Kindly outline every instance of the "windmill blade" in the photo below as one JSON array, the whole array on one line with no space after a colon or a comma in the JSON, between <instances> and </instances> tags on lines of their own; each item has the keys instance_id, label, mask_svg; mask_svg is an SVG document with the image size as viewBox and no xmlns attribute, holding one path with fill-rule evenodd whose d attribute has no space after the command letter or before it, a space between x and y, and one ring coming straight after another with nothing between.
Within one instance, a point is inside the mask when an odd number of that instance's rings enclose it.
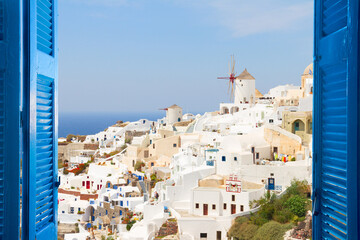
<instances>
[{"instance_id":1,"label":"windmill blade","mask_svg":"<svg viewBox=\"0 0 360 240\"><path fill-rule=\"evenodd\" d=\"M230 72L234 73L235 63L234 55L232 55L232 71Z\"/></svg>"},{"instance_id":2,"label":"windmill blade","mask_svg":"<svg viewBox=\"0 0 360 240\"><path fill-rule=\"evenodd\" d=\"M234 84L232 84L231 91L231 101L233 101L234 97Z\"/></svg>"},{"instance_id":3,"label":"windmill blade","mask_svg":"<svg viewBox=\"0 0 360 240\"><path fill-rule=\"evenodd\" d=\"M228 93L229 95L230 92L231 82L229 80Z\"/></svg>"},{"instance_id":4,"label":"windmill blade","mask_svg":"<svg viewBox=\"0 0 360 240\"><path fill-rule=\"evenodd\" d=\"M228 65L229 69L229 74L230 76L232 72L231 71L231 60L230 60Z\"/></svg>"}]
</instances>

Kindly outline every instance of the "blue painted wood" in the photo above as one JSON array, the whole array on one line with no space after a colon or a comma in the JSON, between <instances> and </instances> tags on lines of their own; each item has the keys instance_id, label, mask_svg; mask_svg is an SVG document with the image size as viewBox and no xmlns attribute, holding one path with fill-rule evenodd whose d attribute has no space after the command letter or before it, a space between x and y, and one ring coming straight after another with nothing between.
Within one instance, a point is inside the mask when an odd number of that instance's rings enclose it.
<instances>
[{"instance_id":1,"label":"blue painted wood","mask_svg":"<svg viewBox=\"0 0 360 240\"><path fill-rule=\"evenodd\" d=\"M313 151L314 155L313 172L313 239L357 239L359 232L359 154L358 148L359 142L359 128L358 124L359 104L359 47L359 35L359 4L358 0L320 0L315 2L315 34L314 57L314 74L315 78L314 85L314 136Z\"/></svg>"},{"instance_id":2,"label":"blue painted wood","mask_svg":"<svg viewBox=\"0 0 360 240\"><path fill-rule=\"evenodd\" d=\"M20 0L0 0L0 239L19 239L20 207L20 118L20 46Z\"/></svg>"},{"instance_id":3,"label":"blue painted wood","mask_svg":"<svg viewBox=\"0 0 360 240\"><path fill-rule=\"evenodd\" d=\"M56 34L57 30L57 0L32 0L25 3L24 7L25 11L25 33L24 59L29 63L25 68L24 86L26 110L26 121L28 124L24 134L26 139L24 174L24 203L23 236L27 239L33 239L40 240L57 238L57 164L57 129L58 125L57 114L57 81L58 77L57 62L58 55Z\"/></svg>"}]
</instances>

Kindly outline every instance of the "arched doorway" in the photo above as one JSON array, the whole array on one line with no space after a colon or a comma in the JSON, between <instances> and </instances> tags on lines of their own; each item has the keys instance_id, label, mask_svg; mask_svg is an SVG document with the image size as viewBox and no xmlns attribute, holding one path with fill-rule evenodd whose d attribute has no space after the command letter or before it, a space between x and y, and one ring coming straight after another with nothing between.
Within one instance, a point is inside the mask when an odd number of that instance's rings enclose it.
<instances>
[{"instance_id":1,"label":"arched doorway","mask_svg":"<svg viewBox=\"0 0 360 240\"><path fill-rule=\"evenodd\" d=\"M296 134L295 133L297 132L306 130L305 129L305 125L303 121L299 119L295 120L292 124L292 133Z\"/></svg>"},{"instance_id":2,"label":"arched doorway","mask_svg":"<svg viewBox=\"0 0 360 240\"><path fill-rule=\"evenodd\" d=\"M230 113L232 114L239 111L239 107L235 106L231 108Z\"/></svg>"},{"instance_id":3,"label":"arched doorway","mask_svg":"<svg viewBox=\"0 0 360 240\"><path fill-rule=\"evenodd\" d=\"M94 207L90 205L90 206L87 207L85 211L85 213L83 217L83 220L87 222L90 222L91 223L95 221L95 209Z\"/></svg>"},{"instance_id":4,"label":"arched doorway","mask_svg":"<svg viewBox=\"0 0 360 240\"><path fill-rule=\"evenodd\" d=\"M225 107L222 107L221 113L224 114L229 114L229 108Z\"/></svg>"}]
</instances>

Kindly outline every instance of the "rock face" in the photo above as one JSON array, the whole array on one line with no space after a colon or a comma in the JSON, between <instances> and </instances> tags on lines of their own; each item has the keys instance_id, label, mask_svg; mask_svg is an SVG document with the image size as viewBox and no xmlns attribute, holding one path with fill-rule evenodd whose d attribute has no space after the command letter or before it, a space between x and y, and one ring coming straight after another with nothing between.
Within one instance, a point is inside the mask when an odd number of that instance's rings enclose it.
<instances>
[{"instance_id":1,"label":"rock face","mask_svg":"<svg viewBox=\"0 0 360 240\"><path fill-rule=\"evenodd\" d=\"M175 235L177 234L178 230L178 225L176 221L175 220L173 221L169 220L171 221L168 221L161 226L157 234L155 239L165 239L164 236Z\"/></svg>"},{"instance_id":2,"label":"rock face","mask_svg":"<svg viewBox=\"0 0 360 240\"><path fill-rule=\"evenodd\" d=\"M286 234L285 238L283 238L287 240L300 239L304 240L306 239L310 239L312 235L312 215L310 211L308 211L305 217L305 220L301 222L297 223L299 224L288 232L291 234Z\"/></svg>"}]
</instances>

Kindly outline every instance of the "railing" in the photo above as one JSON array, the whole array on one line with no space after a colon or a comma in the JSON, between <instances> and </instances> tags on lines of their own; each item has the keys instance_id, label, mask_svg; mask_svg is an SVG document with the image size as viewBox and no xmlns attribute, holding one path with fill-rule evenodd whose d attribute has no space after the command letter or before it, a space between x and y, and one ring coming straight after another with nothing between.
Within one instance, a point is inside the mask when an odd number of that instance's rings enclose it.
<instances>
[{"instance_id":1,"label":"railing","mask_svg":"<svg viewBox=\"0 0 360 240\"><path fill-rule=\"evenodd\" d=\"M282 185L275 185L275 189L273 190L278 191L282 191ZM268 188L268 184L266 184L265 187L266 190L270 190Z\"/></svg>"}]
</instances>

